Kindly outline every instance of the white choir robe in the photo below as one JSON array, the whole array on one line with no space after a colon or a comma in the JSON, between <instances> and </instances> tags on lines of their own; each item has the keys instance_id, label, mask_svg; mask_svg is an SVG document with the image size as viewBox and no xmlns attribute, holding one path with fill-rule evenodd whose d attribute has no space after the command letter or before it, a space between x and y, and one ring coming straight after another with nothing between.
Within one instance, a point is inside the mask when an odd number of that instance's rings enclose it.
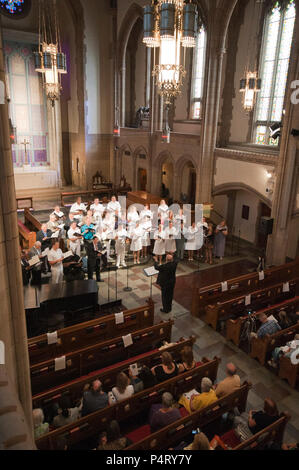
<instances>
[{"instance_id":1,"label":"white choir robe","mask_svg":"<svg viewBox=\"0 0 299 470\"><path fill-rule=\"evenodd\" d=\"M136 224L140 219L140 217L137 211L136 212L132 212L128 213L128 230L129 236L131 239L131 235L135 228Z\"/></svg>"},{"instance_id":2,"label":"white choir robe","mask_svg":"<svg viewBox=\"0 0 299 470\"><path fill-rule=\"evenodd\" d=\"M70 228L67 233L67 235L70 240L70 250L75 254L79 256L80 256L81 250L81 239L79 238L75 241L71 241L72 238L74 238L74 234L76 233L80 233L80 229L77 228L75 229Z\"/></svg>"},{"instance_id":3,"label":"white choir robe","mask_svg":"<svg viewBox=\"0 0 299 470\"><path fill-rule=\"evenodd\" d=\"M113 214L115 216L117 211L119 216L121 212L121 206L119 202L118 201L112 202L114 201L110 201L107 205L107 211Z\"/></svg>"},{"instance_id":4,"label":"white choir robe","mask_svg":"<svg viewBox=\"0 0 299 470\"><path fill-rule=\"evenodd\" d=\"M52 277L51 281L55 284L59 283L63 281L63 265L62 260L61 262L54 264L56 265L51 265L51 269ZM58 250L51 249L48 254L48 260L51 261L55 261L62 258L63 256L61 249L56 249Z\"/></svg>"},{"instance_id":5,"label":"white choir robe","mask_svg":"<svg viewBox=\"0 0 299 470\"><path fill-rule=\"evenodd\" d=\"M116 267L117 266L119 267L120 263L124 266L126 266L125 262L126 242L127 237L128 239L128 234L127 230L126 230L122 228L122 229L115 232L115 236L118 238L115 241L115 249L117 257Z\"/></svg>"},{"instance_id":6,"label":"white choir robe","mask_svg":"<svg viewBox=\"0 0 299 470\"><path fill-rule=\"evenodd\" d=\"M165 251L167 252L174 253L176 250L176 244L175 239L177 235L177 231L175 227L169 228L168 226L165 230Z\"/></svg>"},{"instance_id":7,"label":"white choir robe","mask_svg":"<svg viewBox=\"0 0 299 470\"><path fill-rule=\"evenodd\" d=\"M153 254L158 255L160 256L165 254L165 234L163 230L162 231L158 231L158 229L154 234L155 243L154 245Z\"/></svg>"},{"instance_id":8,"label":"white choir robe","mask_svg":"<svg viewBox=\"0 0 299 470\"><path fill-rule=\"evenodd\" d=\"M142 238L144 234L144 229L140 226L136 227L138 228L133 229L132 233L131 231L131 236L130 238L132 239L130 249L134 252L140 251L142 248Z\"/></svg>"},{"instance_id":9,"label":"white choir robe","mask_svg":"<svg viewBox=\"0 0 299 470\"><path fill-rule=\"evenodd\" d=\"M110 215L112 216L105 217L102 222L102 225L103 235L104 233L107 240L106 247L107 245L107 257L110 258L110 247L111 241L113 238L114 229L115 225L115 220L114 216Z\"/></svg>"},{"instance_id":10,"label":"white choir robe","mask_svg":"<svg viewBox=\"0 0 299 470\"><path fill-rule=\"evenodd\" d=\"M196 251L198 248L197 238L196 235L198 232L198 228L194 228L190 226L186 232L185 235L185 239L186 237L187 241L185 244L185 250L192 251Z\"/></svg>"},{"instance_id":11,"label":"white choir robe","mask_svg":"<svg viewBox=\"0 0 299 470\"><path fill-rule=\"evenodd\" d=\"M167 204L163 205L160 205L158 208L158 215L159 213L161 217L161 221L162 223L168 218L169 212L169 208Z\"/></svg>"},{"instance_id":12,"label":"white choir robe","mask_svg":"<svg viewBox=\"0 0 299 470\"><path fill-rule=\"evenodd\" d=\"M143 228L144 232L142 239L142 245L143 247L147 247L151 245L150 234L152 228L152 224L150 220L148 221L142 222L140 226Z\"/></svg>"},{"instance_id":13,"label":"white choir robe","mask_svg":"<svg viewBox=\"0 0 299 470\"><path fill-rule=\"evenodd\" d=\"M86 207L84 203L79 204L76 202L71 206L70 213L74 213L80 211L86 212ZM82 222L83 216L84 215L80 214L78 215L74 215L74 218Z\"/></svg>"}]
</instances>

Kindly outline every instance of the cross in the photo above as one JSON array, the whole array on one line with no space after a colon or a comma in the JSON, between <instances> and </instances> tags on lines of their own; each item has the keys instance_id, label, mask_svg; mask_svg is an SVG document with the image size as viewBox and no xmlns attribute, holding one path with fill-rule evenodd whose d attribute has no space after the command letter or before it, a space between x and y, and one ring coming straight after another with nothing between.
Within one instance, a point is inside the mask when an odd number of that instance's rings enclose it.
<instances>
[{"instance_id":1,"label":"cross","mask_svg":"<svg viewBox=\"0 0 299 470\"><path fill-rule=\"evenodd\" d=\"M25 164L27 165L29 162L28 161L27 146L31 143L28 141L26 141L25 137L23 142L21 142L21 145L24 145L25 151Z\"/></svg>"}]
</instances>

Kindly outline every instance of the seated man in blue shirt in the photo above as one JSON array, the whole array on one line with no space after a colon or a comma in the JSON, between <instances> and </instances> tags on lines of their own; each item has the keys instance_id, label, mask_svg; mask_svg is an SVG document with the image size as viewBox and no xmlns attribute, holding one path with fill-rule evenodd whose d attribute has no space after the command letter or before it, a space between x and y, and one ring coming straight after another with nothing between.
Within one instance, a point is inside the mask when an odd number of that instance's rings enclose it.
<instances>
[{"instance_id":1,"label":"seated man in blue shirt","mask_svg":"<svg viewBox=\"0 0 299 470\"><path fill-rule=\"evenodd\" d=\"M86 218L86 222L81 228L81 232L85 241L91 241L93 238L96 232L95 227L91 222L91 218L89 217Z\"/></svg>"},{"instance_id":2,"label":"seated man in blue shirt","mask_svg":"<svg viewBox=\"0 0 299 470\"><path fill-rule=\"evenodd\" d=\"M81 413L82 417L94 412L107 406L108 406L108 397L107 393L102 390L102 385L99 380L95 380L92 384L91 389L84 392L83 397L83 404Z\"/></svg>"},{"instance_id":3,"label":"seated man in blue shirt","mask_svg":"<svg viewBox=\"0 0 299 470\"><path fill-rule=\"evenodd\" d=\"M278 331L282 329L281 328L278 323L278 322L272 319L268 318L266 314L262 312L258 317L259 320L262 324L258 331L257 332L257 336L258 338L262 338L267 335L272 335Z\"/></svg>"}]
</instances>

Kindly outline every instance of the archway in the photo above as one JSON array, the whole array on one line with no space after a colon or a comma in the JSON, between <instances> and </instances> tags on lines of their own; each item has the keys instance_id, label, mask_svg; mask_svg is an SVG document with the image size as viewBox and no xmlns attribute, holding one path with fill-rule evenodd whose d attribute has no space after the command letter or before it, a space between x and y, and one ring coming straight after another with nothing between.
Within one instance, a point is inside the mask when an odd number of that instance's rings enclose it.
<instances>
[{"instance_id":1,"label":"archway","mask_svg":"<svg viewBox=\"0 0 299 470\"><path fill-rule=\"evenodd\" d=\"M174 182L174 166L171 158L167 157L163 162L161 166L161 196L173 198Z\"/></svg>"},{"instance_id":2,"label":"archway","mask_svg":"<svg viewBox=\"0 0 299 470\"><path fill-rule=\"evenodd\" d=\"M175 179L176 183L174 193L174 198L184 203L195 204L196 189L196 185L197 173L196 166L191 156L187 155L180 158L176 164L175 171Z\"/></svg>"}]
</instances>

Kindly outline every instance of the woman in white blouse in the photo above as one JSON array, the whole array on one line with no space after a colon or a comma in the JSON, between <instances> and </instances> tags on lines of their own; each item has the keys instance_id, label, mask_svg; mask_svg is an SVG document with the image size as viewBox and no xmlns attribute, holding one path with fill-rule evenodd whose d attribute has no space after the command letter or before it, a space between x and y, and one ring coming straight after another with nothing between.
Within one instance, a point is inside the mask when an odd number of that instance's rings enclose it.
<instances>
[{"instance_id":1,"label":"woman in white blouse","mask_svg":"<svg viewBox=\"0 0 299 470\"><path fill-rule=\"evenodd\" d=\"M188 252L188 259L189 261L193 261L193 252L197 250L198 249L196 235L198 231L198 229L193 221L192 226L191 225L188 229L184 237L188 240L187 241L185 245L185 250L189 251Z\"/></svg>"},{"instance_id":2,"label":"woman in white blouse","mask_svg":"<svg viewBox=\"0 0 299 470\"><path fill-rule=\"evenodd\" d=\"M158 218L160 219L162 226L164 222L168 217L169 211L169 208L165 201L166 200L161 200L158 209Z\"/></svg>"},{"instance_id":3,"label":"woman in white blouse","mask_svg":"<svg viewBox=\"0 0 299 470\"><path fill-rule=\"evenodd\" d=\"M140 227L139 221L137 221L135 227L131 232L130 237L132 239L130 248L133 253L134 257L134 264L140 264L140 253L142 249L142 241L144 234L144 230L141 225Z\"/></svg>"},{"instance_id":4,"label":"woman in white blouse","mask_svg":"<svg viewBox=\"0 0 299 470\"><path fill-rule=\"evenodd\" d=\"M155 242L153 252L154 255L158 256L160 266L162 263L162 258L165 253L165 233L164 233L162 225L160 224L158 228L158 230L156 230L154 234L154 238Z\"/></svg>"},{"instance_id":5,"label":"woman in white blouse","mask_svg":"<svg viewBox=\"0 0 299 470\"><path fill-rule=\"evenodd\" d=\"M130 385L130 381L127 375L123 372L122 372L117 375L116 382L116 386L112 388L112 394L113 395L109 394L109 403L110 405L114 403L115 401L118 402L122 401L128 398L134 394L134 390L133 385Z\"/></svg>"},{"instance_id":6,"label":"woman in white blouse","mask_svg":"<svg viewBox=\"0 0 299 470\"><path fill-rule=\"evenodd\" d=\"M128 226L128 232L130 237L131 235L131 233L134 229L136 225L136 224L140 219L140 217L135 206L130 206L130 207L127 214Z\"/></svg>"}]
</instances>

